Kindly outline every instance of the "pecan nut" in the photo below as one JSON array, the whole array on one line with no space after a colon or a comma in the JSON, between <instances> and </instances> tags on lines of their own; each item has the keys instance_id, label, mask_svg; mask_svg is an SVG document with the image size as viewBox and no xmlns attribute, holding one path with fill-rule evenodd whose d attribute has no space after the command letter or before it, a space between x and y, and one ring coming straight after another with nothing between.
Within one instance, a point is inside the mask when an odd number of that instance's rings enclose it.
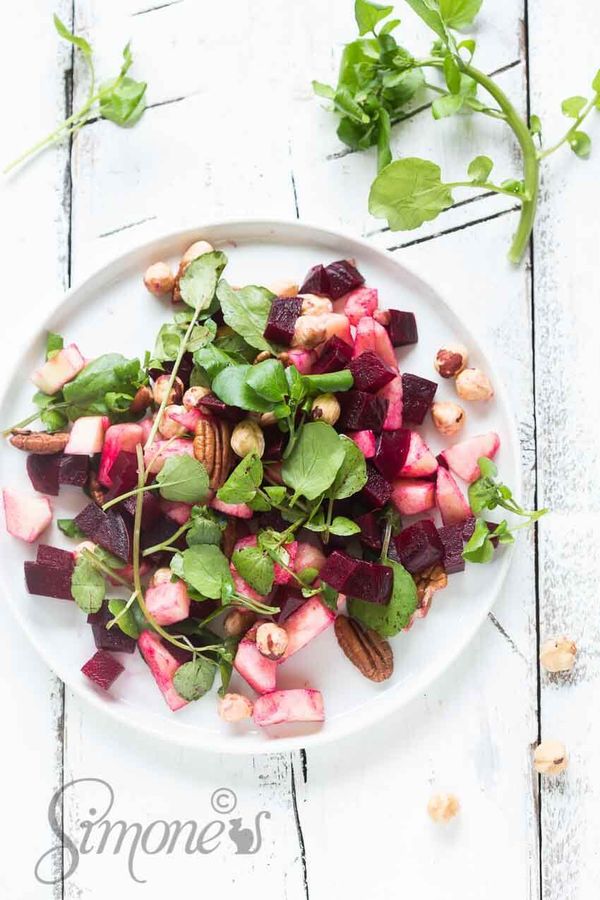
<instances>
[{"instance_id":1,"label":"pecan nut","mask_svg":"<svg viewBox=\"0 0 600 900\"><path fill-rule=\"evenodd\" d=\"M223 420L203 418L196 425L193 445L195 458L204 465L209 476L211 490L216 490L224 483L228 476L232 461L232 452L230 446L230 426Z\"/></svg>"},{"instance_id":2,"label":"pecan nut","mask_svg":"<svg viewBox=\"0 0 600 900\"><path fill-rule=\"evenodd\" d=\"M334 629L338 643L345 655L365 677L375 682L381 682L388 679L393 674L393 654L390 644L375 631L343 615L338 615L335 621Z\"/></svg>"},{"instance_id":3,"label":"pecan nut","mask_svg":"<svg viewBox=\"0 0 600 900\"><path fill-rule=\"evenodd\" d=\"M63 451L69 439L69 434L64 432L49 433L44 432L20 431L12 434L10 438L10 443L16 448L37 455L48 455L58 453Z\"/></svg>"},{"instance_id":4,"label":"pecan nut","mask_svg":"<svg viewBox=\"0 0 600 900\"><path fill-rule=\"evenodd\" d=\"M433 596L436 592L445 588L448 583L448 578L446 573L440 565L435 565L414 576L417 589L418 605L414 615L417 617L422 618L426 616L430 608Z\"/></svg>"}]
</instances>

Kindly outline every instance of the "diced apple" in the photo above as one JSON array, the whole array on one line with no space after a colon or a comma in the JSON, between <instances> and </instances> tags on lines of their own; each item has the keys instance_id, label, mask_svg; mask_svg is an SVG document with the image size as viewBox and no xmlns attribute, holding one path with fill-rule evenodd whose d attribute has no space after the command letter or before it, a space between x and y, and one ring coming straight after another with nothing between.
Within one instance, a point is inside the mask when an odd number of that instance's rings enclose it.
<instances>
[{"instance_id":1,"label":"diced apple","mask_svg":"<svg viewBox=\"0 0 600 900\"><path fill-rule=\"evenodd\" d=\"M399 476L409 478L424 478L435 473L438 468L438 462L421 437L416 431L411 431L409 447L406 459L404 464L400 470Z\"/></svg>"},{"instance_id":2,"label":"diced apple","mask_svg":"<svg viewBox=\"0 0 600 900\"><path fill-rule=\"evenodd\" d=\"M254 720L257 725L263 727L292 722L322 722L325 718L322 694L318 690L308 689L292 689L269 692L257 699L254 705Z\"/></svg>"},{"instance_id":3,"label":"diced apple","mask_svg":"<svg viewBox=\"0 0 600 900\"><path fill-rule=\"evenodd\" d=\"M86 416L78 419L74 422L70 433L68 442L64 450L65 454L80 455L93 455L100 452L103 448L104 438L108 420L103 416Z\"/></svg>"},{"instance_id":4,"label":"diced apple","mask_svg":"<svg viewBox=\"0 0 600 900\"><path fill-rule=\"evenodd\" d=\"M296 573L300 573L306 569L316 569L318 573L326 560L325 556L320 548L306 542L298 542L297 550L293 568Z\"/></svg>"},{"instance_id":5,"label":"diced apple","mask_svg":"<svg viewBox=\"0 0 600 900\"><path fill-rule=\"evenodd\" d=\"M377 354L382 361L397 371L398 365L395 352L386 329L379 323L369 316L365 316L359 320L356 331L353 356L356 357L367 351L371 351Z\"/></svg>"},{"instance_id":6,"label":"diced apple","mask_svg":"<svg viewBox=\"0 0 600 900\"><path fill-rule=\"evenodd\" d=\"M48 498L40 495L34 495L7 488L2 491L5 514L6 528L11 535L29 543L33 542L45 531L52 519L52 508Z\"/></svg>"},{"instance_id":7,"label":"diced apple","mask_svg":"<svg viewBox=\"0 0 600 900\"><path fill-rule=\"evenodd\" d=\"M351 346L353 342L349 321L345 315L337 313L329 313L324 316L326 328L325 340L328 340L334 336L336 336Z\"/></svg>"},{"instance_id":8,"label":"diced apple","mask_svg":"<svg viewBox=\"0 0 600 900\"><path fill-rule=\"evenodd\" d=\"M377 396L384 398L388 401L388 407L386 417L383 426L384 431L392 431L402 427L403 417L403 394L402 377L399 375L377 392Z\"/></svg>"},{"instance_id":9,"label":"diced apple","mask_svg":"<svg viewBox=\"0 0 600 900\"><path fill-rule=\"evenodd\" d=\"M374 432L371 430L361 430L361 431L348 432L347 437L351 439L359 448L365 457L365 458L369 459L374 457L376 452L376 438Z\"/></svg>"},{"instance_id":10,"label":"diced apple","mask_svg":"<svg viewBox=\"0 0 600 900\"><path fill-rule=\"evenodd\" d=\"M327 607L316 596L309 599L286 619L284 626L288 636L288 643L286 651L280 661L283 662L306 645L330 626L335 618L335 613Z\"/></svg>"},{"instance_id":11,"label":"diced apple","mask_svg":"<svg viewBox=\"0 0 600 900\"><path fill-rule=\"evenodd\" d=\"M352 325L358 325L359 321L365 316L372 316L378 305L378 290L365 287L360 287L345 296L344 313Z\"/></svg>"},{"instance_id":12,"label":"diced apple","mask_svg":"<svg viewBox=\"0 0 600 900\"><path fill-rule=\"evenodd\" d=\"M441 466L437 474L436 491L436 503L440 511L444 526L462 523L472 516L472 512L461 490L450 472Z\"/></svg>"},{"instance_id":13,"label":"diced apple","mask_svg":"<svg viewBox=\"0 0 600 900\"><path fill-rule=\"evenodd\" d=\"M298 349L291 349L286 351L288 363L295 366L301 374L310 374L312 367L316 361L317 355L314 350Z\"/></svg>"},{"instance_id":14,"label":"diced apple","mask_svg":"<svg viewBox=\"0 0 600 900\"><path fill-rule=\"evenodd\" d=\"M255 637L258 623L242 638L239 644L234 661L234 667L239 673L257 693L262 694L275 690L276 682L277 662L262 655L257 648Z\"/></svg>"},{"instance_id":15,"label":"diced apple","mask_svg":"<svg viewBox=\"0 0 600 900\"><path fill-rule=\"evenodd\" d=\"M224 514L243 519L251 519L253 516L253 511L245 504L231 504L222 502L215 497L208 502L210 507Z\"/></svg>"},{"instance_id":16,"label":"diced apple","mask_svg":"<svg viewBox=\"0 0 600 900\"><path fill-rule=\"evenodd\" d=\"M175 712L189 703L177 693L173 683L173 678L181 663L171 654L158 635L145 629L141 634L138 640L138 645L141 653L149 667L154 678L170 709Z\"/></svg>"},{"instance_id":17,"label":"diced apple","mask_svg":"<svg viewBox=\"0 0 600 900\"><path fill-rule=\"evenodd\" d=\"M399 479L392 483L392 494L391 498L400 513L404 515L415 515L431 509L435 504L435 482L406 479Z\"/></svg>"},{"instance_id":18,"label":"diced apple","mask_svg":"<svg viewBox=\"0 0 600 900\"><path fill-rule=\"evenodd\" d=\"M471 483L481 476L478 461L482 456L493 460L500 446L500 437L494 432L490 432L483 435L479 435L465 440L446 449L440 454L447 465L454 473L467 482Z\"/></svg>"},{"instance_id":19,"label":"diced apple","mask_svg":"<svg viewBox=\"0 0 600 900\"><path fill-rule=\"evenodd\" d=\"M159 625L170 625L188 618L190 611L190 599L184 582L180 580L174 582L163 582L148 588L145 597L146 605L150 613Z\"/></svg>"},{"instance_id":20,"label":"diced apple","mask_svg":"<svg viewBox=\"0 0 600 900\"><path fill-rule=\"evenodd\" d=\"M174 457L182 455L194 456L193 443L191 439L178 438L170 441L165 441L161 440L153 442L144 452L144 461L146 466L153 475L159 473L168 458Z\"/></svg>"},{"instance_id":21,"label":"diced apple","mask_svg":"<svg viewBox=\"0 0 600 900\"><path fill-rule=\"evenodd\" d=\"M161 498L159 502L160 507L167 517L169 517L180 525L184 525L190 518L192 506L193 505L177 501L169 501Z\"/></svg>"},{"instance_id":22,"label":"diced apple","mask_svg":"<svg viewBox=\"0 0 600 900\"><path fill-rule=\"evenodd\" d=\"M86 363L75 344L71 344L61 350L34 372L31 379L38 389L46 394L53 394L60 390L66 383L74 379L77 374L85 367Z\"/></svg>"},{"instance_id":23,"label":"diced apple","mask_svg":"<svg viewBox=\"0 0 600 900\"><path fill-rule=\"evenodd\" d=\"M110 425L106 431L102 448L102 453L98 473L98 479L101 484L107 487L111 486L110 470L120 452L128 452L135 453L136 446L144 441L144 434L141 425L133 423Z\"/></svg>"}]
</instances>

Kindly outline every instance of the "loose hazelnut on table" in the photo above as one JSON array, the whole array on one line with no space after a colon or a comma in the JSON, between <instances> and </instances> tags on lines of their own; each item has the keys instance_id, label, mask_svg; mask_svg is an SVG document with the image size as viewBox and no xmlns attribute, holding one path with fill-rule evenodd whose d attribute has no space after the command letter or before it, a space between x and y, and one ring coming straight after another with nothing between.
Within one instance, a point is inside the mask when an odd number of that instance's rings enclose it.
<instances>
[{"instance_id":1,"label":"loose hazelnut on table","mask_svg":"<svg viewBox=\"0 0 600 900\"><path fill-rule=\"evenodd\" d=\"M232 693L226 693L218 702L218 711L219 715L224 721L232 723L241 721L252 716L253 710L253 704L250 699L240 694Z\"/></svg>"},{"instance_id":2,"label":"loose hazelnut on table","mask_svg":"<svg viewBox=\"0 0 600 900\"><path fill-rule=\"evenodd\" d=\"M183 395L182 404L187 411L199 407L203 398L212 392L209 388L201 386L195 386L188 389Z\"/></svg>"},{"instance_id":3,"label":"loose hazelnut on table","mask_svg":"<svg viewBox=\"0 0 600 900\"><path fill-rule=\"evenodd\" d=\"M464 370L468 359L468 353L467 348L460 344L449 344L444 347L439 349L434 360L434 366L437 372L444 378L450 378L455 377Z\"/></svg>"},{"instance_id":4,"label":"loose hazelnut on table","mask_svg":"<svg viewBox=\"0 0 600 900\"><path fill-rule=\"evenodd\" d=\"M160 405L166 397L170 378L169 374L165 374L158 377L155 382L153 388L153 397L155 404ZM168 396L168 404L176 404L180 402L183 394L184 386L182 381L177 376Z\"/></svg>"},{"instance_id":5,"label":"loose hazelnut on table","mask_svg":"<svg viewBox=\"0 0 600 900\"><path fill-rule=\"evenodd\" d=\"M571 671L574 665L577 652L576 644L565 636L547 639L542 645L540 651L540 661L543 667L548 671L553 673Z\"/></svg>"},{"instance_id":6,"label":"loose hazelnut on table","mask_svg":"<svg viewBox=\"0 0 600 900\"><path fill-rule=\"evenodd\" d=\"M302 301L302 306L301 311L302 315L321 315L330 313L334 310L330 298L312 294L303 294L299 296Z\"/></svg>"},{"instance_id":7,"label":"loose hazelnut on table","mask_svg":"<svg viewBox=\"0 0 600 900\"><path fill-rule=\"evenodd\" d=\"M434 402L431 408L431 413L434 425L441 434L447 436L452 435L461 430L465 423L466 417L464 409L458 404L451 402Z\"/></svg>"},{"instance_id":8,"label":"loose hazelnut on table","mask_svg":"<svg viewBox=\"0 0 600 900\"><path fill-rule=\"evenodd\" d=\"M172 292L175 281L175 277L170 267L165 262L157 262L148 267L144 276L144 283L149 292L157 296L167 294Z\"/></svg>"},{"instance_id":9,"label":"loose hazelnut on table","mask_svg":"<svg viewBox=\"0 0 600 900\"><path fill-rule=\"evenodd\" d=\"M465 368L456 378L455 384L457 392L461 399L474 401L487 400L491 399L495 393L488 377L482 370L474 368Z\"/></svg>"},{"instance_id":10,"label":"loose hazelnut on table","mask_svg":"<svg viewBox=\"0 0 600 900\"><path fill-rule=\"evenodd\" d=\"M284 654L288 645L288 637L287 633L283 627L271 622L266 622L258 626L256 634L256 644L259 651L262 655L269 659L274 660L280 659Z\"/></svg>"},{"instance_id":11,"label":"loose hazelnut on table","mask_svg":"<svg viewBox=\"0 0 600 900\"><path fill-rule=\"evenodd\" d=\"M296 321L292 346L312 349L324 341L326 337L326 322L323 317L314 315L300 315Z\"/></svg>"},{"instance_id":12,"label":"loose hazelnut on table","mask_svg":"<svg viewBox=\"0 0 600 900\"><path fill-rule=\"evenodd\" d=\"M238 423L233 430L230 441L231 447L236 455L240 457L244 457L250 453L256 453L259 457L263 456L265 449L265 441L263 432L259 424L251 419L248 418Z\"/></svg>"},{"instance_id":13,"label":"loose hazelnut on table","mask_svg":"<svg viewBox=\"0 0 600 900\"><path fill-rule=\"evenodd\" d=\"M432 820L437 823L447 823L453 819L459 811L460 805L458 798L452 794L440 793L431 797L427 805L427 810Z\"/></svg>"},{"instance_id":14,"label":"loose hazelnut on table","mask_svg":"<svg viewBox=\"0 0 600 900\"><path fill-rule=\"evenodd\" d=\"M341 407L336 397L331 393L326 393L316 397L313 401L311 409L311 419L323 422L330 425L334 425L339 419L341 412Z\"/></svg>"},{"instance_id":15,"label":"loose hazelnut on table","mask_svg":"<svg viewBox=\"0 0 600 900\"><path fill-rule=\"evenodd\" d=\"M552 776L558 775L566 769L568 765L568 757L564 744L555 740L544 740L536 747L533 758L535 770L540 774Z\"/></svg>"}]
</instances>

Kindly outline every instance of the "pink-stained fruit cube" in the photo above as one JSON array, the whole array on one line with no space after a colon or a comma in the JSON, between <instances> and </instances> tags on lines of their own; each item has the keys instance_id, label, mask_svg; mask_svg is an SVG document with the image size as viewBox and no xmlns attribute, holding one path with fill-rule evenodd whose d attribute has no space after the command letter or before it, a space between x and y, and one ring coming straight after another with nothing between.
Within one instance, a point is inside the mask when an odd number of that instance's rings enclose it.
<instances>
[{"instance_id":1,"label":"pink-stained fruit cube","mask_svg":"<svg viewBox=\"0 0 600 900\"><path fill-rule=\"evenodd\" d=\"M287 363L290 365L294 365L301 374L310 374L317 359L317 355L314 350L298 349L291 349L287 351Z\"/></svg>"},{"instance_id":2,"label":"pink-stained fruit cube","mask_svg":"<svg viewBox=\"0 0 600 900\"><path fill-rule=\"evenodd\" d=\"M344 302L344 313L352 325L358 325L359 321L365 316L372 316L378 305L378 290L365 287L361 287L351 292L343 297Z\"/></svg>"},{"instance_id":3,"label":"pink-stained fruit cube","mask_svg":"<svg viewBox=\"0 0 600 900\"><path fill-rule=\"evenodd\" d=\"M489 432L465 440L443 451L440 455L445 463L454 473L467 482L471 483L480 477L480 472L478 460L482 456L493 460L500 446L500 439L497 433Z\"/></svg>"},{"instance_id":4,"label":"pink-stained fruit cube","mask_svg":"<svg viewBox=\"0 0 600 900\"><path fill-rule=\"evenodd\" d=\"M307 600L286 619L284 626L288 636L288 643L286 652L279 662L283 662L306 645L332 624L335 618L335 613L329 609L315 596Z\"/></svg>"},{"instance_id":5,"label":"pink-stained fruit cube","mask_svg":"<svg viewBox=\"0 0 600 900\"><path fill-rule=\"evenodd\" d=\"M138 640L138 646L142 655L149 667L154 678L170 709L175 712L189 703L177 693L173 683L173 677L181 664L163 643L158 635L145 629L141 634Z\"/></svg>"},{"instance_id":6,"label":"pink-stained fruit cube","mask_svg":"<svg viewBox=\"0 0 600 900\"><path fill-rule=\"evenodd\" d=\"M336 337L352 347L353 341L349 321L345 315L336 313L329 313L324 316L325 322L325 332L326 340Z\"/></svg>"},{"instance_id":7,"label":"pink-stained fruit cube","mask_svg":"<svg viewBox=\"0 0 600 900\"><path fill-rule=\"evenodd\" d=\"M110 425L105 434L98 474L99 483L109 488L112 484L110 473L115 461L121 452L126 452L135 454L137 445L144 441L144 429L140 424L130 423Z\"/></svg>"},{"instance_id":8,"label":"pink-stained fruit cube","mask_svg":"<svg viewBox=\"0 0 600 900\"><path fill-rule=\"evenodd\" d=\"M187 410L182 406L172 406L169 410L167 417L171 419L179 425L185 428L189 433L194 434L197 423L201 420L209 418L209 416L198 408L194 408Z\"/></svg>"},{"instance_id":9,"label":"pink-stained fruit cube","mask_svg":"<svg viewBox=\"0 0 600 900\"><path fill-rule=\"evenodd\" d=\"M401 428L403 423L403 384L401 375L397 375L392 381L379 390L378 396L387 402L387 411L383 426L383 431L389 431Z\"/></svg>"},{"instance_id":10,"label":"pink-stained fruit cube","mask_svg":"<svg viewBox=\"0 0 600 900\"><path fill-rule=\"evenodd\" d=\"M392 484L392 501L402 515L414 515L427 511L435 506L435 484L431 481L423 481L415 479L399 479Z\"/></svg>"},{"instance_id":11,"label":"pink-stained fruit cube","mask_svg":"<svg viewBox=\"0 0 600 900\"><path fill-rule=\"evenodd\" d=\"M316 569L319 573L325 561L325 556L320 548L308 542L298 542L293 567L295 572L299 574L306 569Z\"/></svg>"},{"instance_id":12,"label":"pink-stained fruit cube","mask_svg":"<svg viewBox=\"0 0 600 900\"><path fill-rule=\"evenodd\" d=\"M376 452L376 445L377 441L374 431L366 429L368 430L352 431L347 434L347 435L358 447L367 460L374 457Z\"/></svg>"},{"instance_id":13,"label":"pink-stained fruit cube","mask_svg":"<svg viewBox=\"0 0 600 900\"><path fill-rule=\"evenodd\" d=\"M386 329L373 318L366 316L359 320L356 330L354 346L354 358L367 351L373 351L387 365L397 372L398 368L395 352Z\"/></svg>"},{"instance_id":14,"label":"pink-stained fruit cube","mask_svg":"<svg viewBox=\"0 0 600 900\"><path fill-rule=\"evenodd\" d=\"M265 694L257 699L254 705L254 720L257 725L264 727L293 722L322 722L325 718L323 699L319 691L311 689L293 689L276 691Z\"/></svg>"},{"instance_id":15,"label":"pink-stained fruit cube","mask_svg":"<svg viewBox=\"0 0 600 900\"><path fill-rule=\"evenodd\" d=\"M160 508L165 515L172 519L180 525L184 525L190 518L192 505L187 503L176 501L169 501L161 498L159 502Z\"/></svg>"},{"instance_id":16,"label":"pink-stained fruit cube","mask_svg":"<svg viewBox=\"0 0 600 900\"><path fill-rule=\"evenodd\" d=\"M399 472L399 477L416 478L425 478L435 473L438 468L438 463L435 457L421 437L416 431L411 431L408 451L404 462Z\"/></svg>"},{"instance_id":17,"label":"pink-stained fruit cube","mask_svg":"<svg viewBox=\"0 0 600 900\"><path fill-rule=\"evenodd\" d=\"M50 524L52 519L52 509L49 499L44 496L30 494L5 487L3 494L6 528L11 535L29 543L34 542Z\"/></svg>"},{"instance_id":18,"label":"pink-stained fruit cube","mask_svg":"<svg viewBox=\"0 0 600 900\"><path fill-rule=\"evenodd\" d=\"M74 379L79 372L85 367L86 362L74 343L61 350L34 372L31 379L37 388L45 394L53 394L60 390L66 383Z\"/></svg>"},{"instance_id":19,"label":"pink-stained fruit cube","mask_svg":"<svg viewBox=\"0 0 600 900\"><path fill-rule=\"evenodd\" d=\"M171 441L158 440L152 443L144 452L144 462L146 466L153 475L159 473L168 458L174 457L182 455L194 456L193 443L191 439L178 438Z\"/></svg>"},{"instance_id":20,"label":"pink-stained fruit cube","mask_svg":"<svg viewBox=\"0 0 600 900\"><path fill-rule=\"evenodd\" d=\"M209 502L209 506L217 511L227 515L242 519L251 519L253 516L253 511L245 504L233 504L225 503L214 496Z\"/></svg>"},{"instance_id":21,"label":"pink-stained fruit cube","mask_svg":"<svg viewBox=\"0 0 600 900\"><path fill-rule=\"evenodd\" d=\"M103 690L108 691L116 679L124 670L124 666L110 653L104 650L98 650L84 665L80 671L97 686Z\"/></svg>"},{"instance_id":22,"label":"pink-stained fruit cube","mask_svg":"<svg viewBox=\"0 0 600 900\"><path fill-rule=\"evenodd\" d=\"M436 488L436 503L440 511L444 525L453 525L463 523L472 516L471 510L461 490L448 470L441 467L437 473Z\"/></svg>"},{"instance_id":23,"label":"pink-stained fruit cube","mask_svg":"<svg viewBox=\"0 0 600 900\"><path fill-rule=\"evenodd\" d=\"M262 694L273 691L276 685L277 662L269 659L260 653L256 644L256 633L259 622L242 638L239 644L234 661L234 668L248 683L257 693Z\"/></svg>"},{"instance_id":24,"label":"pink-stained fruit cube","mask_svg":"<svg viewBox=\"0 0 600 900\"><path fill-rule=\"evenodd\" d=\"M64 450L65 454L82 455L93 455L100 452L103 447L105 431L107 427L107 419L103 416L86 416L78 419L74 422L70 433L68 442Z\"/></svg>"},{"instance_id":25,"label":"pink-stained fruit cube","mask_svg":"<svg viewBox=\"0 0 600 900\"><path fill-rule=\"evenodd\" d=\"M174 582L164 582L148 588L145 597L146 606L151 615L159 625L170 625L188 618L190 610L190 599L184 582L179 580Z\"/></svg>"}]
</instances>

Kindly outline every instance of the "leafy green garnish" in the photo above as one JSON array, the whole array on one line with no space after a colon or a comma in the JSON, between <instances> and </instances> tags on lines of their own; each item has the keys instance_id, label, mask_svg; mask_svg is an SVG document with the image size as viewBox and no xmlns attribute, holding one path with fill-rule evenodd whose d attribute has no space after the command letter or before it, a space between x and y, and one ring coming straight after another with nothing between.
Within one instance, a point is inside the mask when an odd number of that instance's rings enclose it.
<instances>
[{"instance_id":1,"label":"leafy green garnish","mask_svg":"<svg viewBox=\"0 0 600 900\"><path fill-rule=\"evenodd\" d=\"M125 635L137 640L141 633L141 629L132 609L123 599L113 598L107 601L109 610L114 617L115 623Z\"/></svg>"},{"instance_id":2,"label":"leafy green garnish","mask_svg":"<svg viewBox=\"0 0 600 900\"><path fill-rule=\"evenodd\" d=\"M271 346L264 336L266 326L271 305L275 295L263 287L253 286L247 286L239 290L234 290L223 278L218 285L217 296L220 303L225 322L251 346L260 351L271 350Z\"/></svg>"},{"instance_id":3,"label":"leafy green garnish","mask_svg":"<svg viewBox=\"0 0 600 900\"><path fill-rule=\"evenodd\" d=\"M223 517L219 516L212 510L205 506L194 506L191 511L189 529L186 534L186 540L189 546L196 544L209 544L220 545L223 532L226 526L226 521Z\"/></svg>"},{"instance_id":4,"label":"leafy green garnish","mask_svg":"<svg viewBox=\"0 0 600 900\"><path fill-rule=\"evenodd\" d=\"M156 477L156 481L160 486L159 490L162 497L167 500L188 503L201 503L206 500L210 492L209 483L209 477L205 467L196 459L186 455L180 455L167 458L161 470Z\"/></svg>"},{"instance_id":5,"label":"leafy green garnish","mask_svg":"<svg viewBox=\"0 0 600 900\"><path fill-rule=\"evenodd\" d=\"M329 425L320 421L304 425L290 455L284 460L281 471L282 479L294 492L294 499L303 496L312 501L328 489L335 479L345 457L345 450L336 431Z\"/></svg>"},{"instance_id":6,"label":"leafy green garnish","mask_svg":"<svg viewBox=\"0 0 600 900\"><path fill-rule=\"evenodd\" d=\"M180 279L180 290L182 299L186 304L199 313L209 308L214 297L218 281L227 261L225 254L220 251L213 251L204 254L189 263Z\"/></svg>"},{"instance_id":7,"label":"leafy green garnish","mask_svg":"<svg viewBox=\"0 0 600 900\"><path fill-rule=\"evenodd\" d=\"M272 590L274 578L274 563L266 554L257 547L247 547L235 551L231 560L239 575L255 590L264 597Z\"/></svg>"},{"instance_id":8,"label":"leafy green garnish","mask_svg":"<svg viewBox=\"0 0 600 900\"><path fill-rule=\"evenodd\" d=\"M328 496L336 500L345 499L352 496L362 489L367 481L367 471L365 457L355 443L344 435L340 435L339 439L344 451L344 457L333 482L328 492Z\"/></svg>"},{"instance_id":9,"label":"leafy green garnish","mask_svg":"<svg viewBox=\"0 0 600 900\"><path fill-rule=\"evenodd\" d=\"M224 586L233 584L228 561L219 548L213 545L203 544L205 545L194 545L181 553L179 557L174 557L171 568L201 595L210 599L221 599ZM179 559L181 559L181 568L179 569Z\"/></svg>"},{"instance_id":10,"label":"leafy green garnish","mask_svg":"<svg viewBox=\"0 0 600 900\"><path fill-rule=\"evenodd\" d=\"M261 485L263 477L263 467L260 457L255 453L251 453L242 459L216 494L218 499L225 503L238 504L252 501Z\"/></svg>"},{"instance_id":11,"label":"leafy green garnish","mask_svg":"<svg viewBox=\"0 0 600 900\"><path fill-rule=\"evenodd\" d=\"M74 519L63 518L61 519L57 519L57 527L68 537L78 540L82 540L86 538L86 536L76 524Z\"/></svg>"},{"instance_id":12,"label":"leafy green garnish","mask_svg":"<svg viewBox=\"0 0 600 900\"><path fill-rule=\"evenodd\" d=\"M217 667L215 663L203 657L199 656L189 662L185 663L178 668L173 678L173 684L178 694L187 701L196 701L205 695L212 687L216 673Z\"/></svg>"},{"instance_id":13,"label":"leafy green garnish","mask_svg":"<svg viewBox=\"0 0 600 900\"><path fill-rule=\"evenodd\" d=\"M82 611L88 614L98 612L102 606L106 591L104 578L88 559L83 556L76 561L71 580L71 592L76 603Z\"/></svg>"},{"instance_id":14,"label":"leafy green garnish","mask_svg":"<svg viewBox=\"0 0 600 900\"><path fill-rule=\"evenodd\" d=\"M216 376L212 384L212 390L224 403L251 411L266 412L271 410L272 404L254 391L247 381L253 367L247 364L226 367L222 369Z\"/></svg>"},{"instance_id":15,"label":"leafy green garnish","mask_svg":"<svg viewBox=\"0 0 600 900\"><path fill-rule=\"evenodd\" d=\"M128 398L130 404L138 389L147 379L138 359L128 359L117 353L109 353L92 360L72 381L67 383L63 389L64 400L67 406L65 411L70 420L92 415L106 415L115 419L113 400L116 395Z\"/></svg>"},{"instance_id":16,"label":"leafy green garnish","mask_svg":"<svg viewBox=\"0 0 600 900\"><path fill-rule=\"evenodd\" d=\"M418 602L416 585L412 577L401 564L390 559L386 559L382 562L393 569L393 588L389 603L385 605L367 602L356 598L351 598L348 602L348 610L350 615L377 632L383 637L391 637L397 634L408 625L411 617L417 607Z\"/></svg>"}]
</instances>

